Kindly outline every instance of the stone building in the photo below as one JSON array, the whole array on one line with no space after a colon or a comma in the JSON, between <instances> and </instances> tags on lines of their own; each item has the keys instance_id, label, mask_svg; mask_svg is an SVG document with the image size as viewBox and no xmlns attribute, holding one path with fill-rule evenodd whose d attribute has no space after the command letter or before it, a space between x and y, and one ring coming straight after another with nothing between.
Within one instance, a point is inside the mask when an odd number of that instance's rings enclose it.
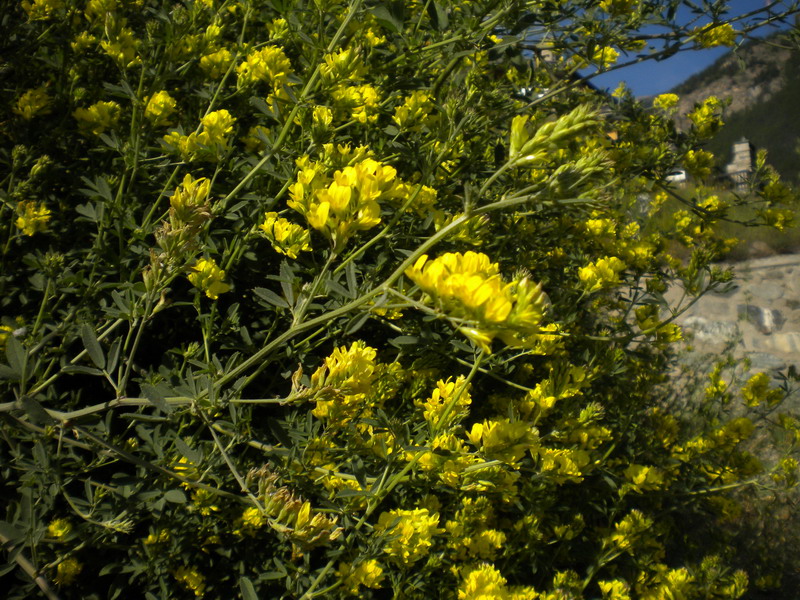
<instances>
[{"instance_id":1,"label":"stone building","mask_svg":"<svg viewBox=\"0 0 800 600\"><path fill-rule=\"evenodd\" d=\"M747 187L747 183L753 171L755 151L754 146L744 137L739 141L734 143L732 160L725 168L726 175L733 183L737 189L743 190Z\"/></svg>"}]
</instances>

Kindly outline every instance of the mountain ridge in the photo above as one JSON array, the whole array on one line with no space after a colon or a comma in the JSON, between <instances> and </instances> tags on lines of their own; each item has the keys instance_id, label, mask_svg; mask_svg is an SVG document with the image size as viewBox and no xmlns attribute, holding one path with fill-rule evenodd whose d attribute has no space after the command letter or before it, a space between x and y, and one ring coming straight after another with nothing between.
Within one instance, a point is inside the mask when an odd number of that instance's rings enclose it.
<instances>
[{"instance_id":1,"label":"mountain ridge","mask_svg":"<svg viewBox=\"0 0 800 600\"><path fill-rule=\"evenodd\" d=\"M692 76L670 91L679 96L678 114L683 115L691 111L695 104L710 96L730 101L723 118L726 124L708 146L718 158L721 167L729 161L733 143L745 137L757 148L767 150L768 160L786 180L795 183L800 182L800 117L797 113L800 106L800 49L785 42L785 32L780 32L765 38L755 39L726 54L704 70ZM689 126L685 117L679 126Z\"/></svg>"}]
</instances>

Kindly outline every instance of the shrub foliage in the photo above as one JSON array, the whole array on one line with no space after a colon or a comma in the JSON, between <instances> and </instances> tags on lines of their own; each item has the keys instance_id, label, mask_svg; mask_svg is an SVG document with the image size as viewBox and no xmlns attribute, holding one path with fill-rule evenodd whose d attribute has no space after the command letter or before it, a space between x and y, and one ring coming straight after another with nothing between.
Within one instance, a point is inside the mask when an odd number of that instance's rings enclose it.
<instances>
[{"instance_id":1,"label":"shrub foliage","mask_svg":"<svg viewBox=\"0 0 800 600\"><path fill-rule=\"evenodd\" d=\"M691 48L734 43L754 24L725 23L724 2L699 2L692 25L680 25L677 1L535 1L215 0L23 0L3 12L0 154L2 182L2 417L3 583L8 598L231 598L410 598L515 599L738 598L749 579L728 547L747 490L794 485L799 422L779 408L786 392L758 373L737 388L723 363L693 389L677 390L668 382L681 332L673 320L699 294L725 285L733 275L710 264L733 243L713 233L731 203L697 190L659 232L641 226L673 190L664 177L680 165L707 176L714 159L701 146L721 126L723 103L712 97L695 108L683 133L672 124L675 99L667 94L645 108L623 89L604 95L576 75ZM787 225L792 195L762 160L752 182L753 222ZM765 563L750 574L750 584L777 584L781 567ZM679 305L667 305L663 293L673 285L687 291ZM785 18L797 7L775 4L762 20ZM770 445L771 453L755 456L754 439ZM674 245L685 247L686 262L670 255Z\"/></svg>"}]
</instances>

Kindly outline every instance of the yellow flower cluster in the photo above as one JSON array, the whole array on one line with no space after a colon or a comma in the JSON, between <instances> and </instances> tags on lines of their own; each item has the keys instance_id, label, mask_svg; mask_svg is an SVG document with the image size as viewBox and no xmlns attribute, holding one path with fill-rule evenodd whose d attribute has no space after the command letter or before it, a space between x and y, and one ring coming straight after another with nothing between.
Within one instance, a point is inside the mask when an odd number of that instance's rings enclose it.
<instances>
[{"instance_id":1,"label":"yellow flower cluster","mask_svg":"<svg viewBox=\"0 0 800 600\"><path fill-rule=\"evenodd\" d=\"M709 48L719 46L734 46L738 33L730 23L716 24L712 23L696 29L693 34L693 38L698 45L703 48Z\"/></svg>"},{"instance_id":2,"label":"yellow flower cluster","mask_svg":"<svg viewBox=\"0 0 800 600\"><path fill-rule=\"evenodd\" d=\"M304 164L298 174L296 182L290 186L289 206L304 216L309 224L323 234L331 243L335 252L341 251L349 239L359 231L368 230L381 222L381 210L379 201L386 198L393 192L396 175L396 169L371 158L363 158L335 172L332 177L328 177L324 166L320 163Z\"/></svg>"},{"instance_id":3,"label":"yellow flower cluster","mask_svg":"<svg viewBox=\"0 0 800 600\"><path fill-rule=\"evenodd\" d=\"M658 109L667 113L670 113L677 105L679 98L676 94L668 93L657 95L653 100L653 106Z\"/></svg>"},{"instance_id":4,"label":"yellow flower cluster","mask_svg":"<svg viewBox=\"0 0 800 600\"><path fill-rule=\"evenodd\" d=\"M399 509L381 513L375 528L376 534L385 534L387 538L383 551L394 561L402 565L409 566L429 553L432 543L433 537L444 532L438 527L439 521L439 513L430 513L427 508L404 510Z\"/></svg>"},{"instance_id":5,"label":"yellow flower cluster","mask_svg":"<svg viewBox=\"0 0 800 600\"><path fill-rule=\"evenodd\" d=\"M660 319L658 306L653 304L639 306L635 311L637 325L644 333L655 336L655 343L661 345L673 343L682 339L682 330L676 323L665 323Z\"/></svg>"},{"instance_id":6,"label":"yellow flower cluster","mask_svg":"<svg viewBox=\"0 0 800 600\"><path fill-rule=\"evenodd\" d=\"M347 421L360 411L365 409L364 400L371 388L376 375L376 350L368 346L361 341L356 341L348 348L344 346L336 349L315 372L311 378L312 389L321 392L316 407L312 412L316 417L328 419L336 423L342 423Z\"/></svg>"},{"instance_id":7,"label":"yellow flower cluster","mask_svg":"<svg viewBox=\"0 0 800 600\"><path fill-rule=\"evenodd\" d=\"M17 216L15 224L25 235L32 236L36 233L45 231L48 223L51 217L51 211L45 206L34 201L23 201L18 203L16 210Z\"/></svg>"},{"instance_id":8,"label":"yellow flower cluster","mask_svg":"<svg viewBox=\"0 0 800 600\"><path fill-rule=\"evenodd\" d=\"M119 104L113 101L100 101L86 108L78 108L73 113L74 118L78 121L79 128L84 133L89 133L98 135L115 126L120 118L121 108Z\"/></svg>"},{"instance_id":9,"label":"yellow flower cluster","mask_svg":"<svg viewBox=\"0 0 800 600\"><path fill-rule=\"evenodd\" d=\"M141 58L137 56L137 52L140 42L135 36L132 29L125 27L120 27L115 31L112 29L108 34L108 39L101 41L100 46L113 61L121 68L130 68L141 64Z\"/></svg>"},{"instance_id":10,"label":"yellow flower cluster","mask_svg":"<svg viewBox=\"0 0 800 600\"><path fill-rule=\"evenodd\" d=\"M708 138L714 135L719 129L724 124L719 114L722 107L722 102L714 96L711 96L696 106L694 110L687 115L693 124L693 129L698 136L702 138Z\"/></svg>"},{"instance_id":11,"label":"yellow flower cluster","mask_svg":"<svg viewBox=\"0 0 800 600\"><path fill-rule=\"evenodd\" d=\"M201 69L205 72L208 77L212 79L216 79L222 76L227 70L233 60L233 55L227 48L220 48L201 57L199 64Z\"/></svg>"},{"instance_id":12,"label":"yellow flower cluster","mask_svg":"<svg viewBox=\"0 0 800 600\"><path fill-rule=\"evenodd\" d=\"M230 291L231 286L224 282L225 276L225 271L219 268L213 259L200 258L192 268L192 272L188 276L189 281L196 287L205 293L207 297L216 300L220 294Z\"/></svg>"},{"instance_id":13,"label":"yellow flower cluster","mask_svg":"<svg viewBox=\"0 0 800 600\"><path fill-rule=\"evenodd\" d=\"M635 464L631 464L624 470L624 474L628 482L622 487L621 492L632 490L638 493L661 489L665 482L665 476L662 470L654 466Z\"/></svg>"},{"instance_id":14,"label":"yellow flower cluster","mask_svg":"<svg viewBox=\"0 0 800 600\"><path fill-rule=\"evenodd\" d=\"M301 251L311 251L309 231L298 225L278 216L278 212L266 212L264 222L259 225L259 228L270 242L275 251L291 258L296 259Z\"/></svg>"},{"instance_id":15,"label":"yellow flower cluster","mask_svg":"<svg viewBox=\"0 0 800 600\"><path fill-rule=\"evenodd\" d=\"M619 59L619 52L615 49L611 47L600 47L595 50L592 57L592 61L602 67L606 68L614 64Z\"/></svg>"},{"instance_id":16,"label":"yellow flower cluster","mask_svg":"<svg viewBox=\"0 0 800 600\"><path fill-rule=\"evenodd\" d=\"M184 565L178 568L174 573L175 579L187 589L193 592L196 597L202 597L205 593L206 584L205 583L205 578L196 568L190 567Z\"/></svg>"},{"instance_id":17,"label":"yellow flower cluster","mask_svg":"<svg viewBox=\"0 0 800 600\"><path fill-rule=\"evenodd\" d=\"M191 174L187 173L184 177L182 184L178 187L170 198L171 215L173 219L173 226L178 226L182 224L191 224L196 220L198 212L207 212L206 203L210 190L211 181L207 178L194 179Z\"/></svg>"},{"instance_id":18,"label":"yellow flower cluster","mask_svg":"<svg viewBox=\"0 0 800 600\"><path fill-rule=\"evenodd\" d=\"M638 545L641 539L647 536L653 525L653 520L645 516L641 511L634 509L620 521L615 524L615 530L610 536L609 541L620 551L633 553L635 546Z\"/></svg>"},{"instance_id":19,"label":"yellow flower cluster","mask_svg":"<svg viewBox=\"0 0 800 600\"><path fill-rule=\"evenodd\" d=\"M38 115L48 114L51 110L49 106L51 99L47 93L45 87L40 87L28 90L18 98L17 102L13 109L14 113L20 116L25 120L29 120Z\"/></svg>"},{"instance_id":20,"label":"yellow flower cluster","mask_svg":"<svg viewBox=\"0 0 800 600\"><path fill-rule=\"evenodd\" d=\"M159 91L152 96L145 99L146 104L144 114L145 118L156 126L169 125L171 115L176 111L177 105L176 101L165 91Z\"/></svg>"},{"instance_id":21,"label":"yellow flower cluster","mask_svg":"<svg viewBox=\"0 0 800 600\"><path fill-rule=\"evenodd\" d=\"M531 587L508 587L506 578L492 565L484 563L464 571L458 590L458 600L535 600L541 596Z\"/></svg>"},{"instance_id":22,"label":"yellow flower cluster","mask_svg":"<svg viewBox=\"0 0 800 600\"><path fill-rule=\"evenodd\" d=\"M201 119L202 131L183 135L176 131L172 131L163 137L165 143L179 152L184 160L190 161L202 158L211 161L218 160L224 152L229 149L229 138L236 120L227 110L222 109L210 113Z\"/></svg>"},{"instance_id":23,"label":"yellow flower cluster","mask_svg":"<svg viewBox=\"0 0 800 600\"><path fill-rule=\"evenodd\" d=\"M67 557L56 566L56 574L53 580L60 586L70 585L82 571L83 565L74 557Z\"/></svg>"},{"instance_id":24,"label":"yellow flower cluster","mask_svg":"<svg viewBox=\"0 0 800 600\"><path fill-rule=\"evenodd\" d=\"M339 538L344 530L337 526L338 521L337 517L329 517L322 513L312 509L311 503L298 497L286 487L276 485L277 477L264 469L254 472L259 478L259 493L264 504L264 513L268 518L267 522L271 528L289 538L294 546L302 550L308 550L316 546L327 544Z\"/></svg>"},{"instance_id":25,"label":"yellow flower cluster","mask_svg":"<svg viewBox=\"0 0 800 600\"><path fill-rule=\"evenodd\" d=\"M697 150L689 150L686 154L683 162L684 166L689 174L696 179L701 180L708 178L711 174L716 162L713 154L707 150L699 149Z\"/></svg>"},{"instance_id":26,"label":"yellow flower cluster","mask_svg":"<svg viewBox=\"0 0 800 600\"><path fill-rule=\"evenodd\" d=\"M475 423L467 435L469 440L487 459L498 460L516 467L526 452L537 452L539 445L539 437L538 430L529 423L522 421L511 421L507 418L496 420L485 420L481 423Z\"/></svg>"},{"instance_id":27,"label":"yellow flower cluster","mask_svg":"<svg viewBox=\"0 0 800 600\"><path fill-rule=\"evenodd\" d=\"M464 496L461 501L462 506L457 510L452 520L446 521L445 528L449 536L448 547L459 561L469 558L477 558L483 560L493 560L506 541L506 534L502 531L493 528L495 523L495 513L491 500L485 496L474 498Z\"/></svg>"},{"instance_id":28,"label":"yellow flower cluster","mask_svg":"<svg viewBox=\"0 0 800 600\"><path fill-rule=\"evenodd\" d=\"M431 116L434 106L431 96L428 92L422 90L418 90L413 92L410 96L406 97L402 105L398 105L395 109L394 120L402 129L408 129L416 131L425 126L430 126L434 120Z\"/></svg>"},{"instance_id":29,"label":"yellow flower cluster","mask_svg":"<svg viewBox=\"0 0 800 600\"><path fill-rule=\"evenodd\" d=\"M600 7L607 12L614 15L625 14L633 10L638 5L640 0L602 0L598 3Z\"/></svg>"},{"instance_id":30,"label":"yellow flower cluster","mask_svg":"<svg viewBox=\"0 0 800 600\"><path fill-rule=\"evenodd\" d=\"M236 71L238 76L237 85L241 87L250 86L260 82L267 82L274 90L278 90L286 83L291 72L291 63L279 46L268 46L262 49L251 52L242 63L237 66Z\"/></svg>"},{"instance_id":31,"label":"yellow flower cluster","mask_svg":"<svg viewBox=\"0 0 800 600\"><path fill-rule=\"evenodd\" d=\"M343 585L351 595L358 595L361 586L373 589L379 589L384 576L384 571L379 562L374 559L368 559L359 562L354 565L351 563L340 563L337 572L338 579L341 580Z\"/></svg>"},{"instance_id":32,"label":"yellow flower cluster","mask_svg":"<svg viewBox=\"0 0 800 600\"><path fill-rule=\"evenodd\" d=\"M472 399L469 391L470 385L466 384L464 376L459 376L454 382L451 377L446 380L440 380L436 382L437 387L425 401L415 401L415 405L423 408L423 416L433 430L440 430L447 427L451 423L458 422L467 415ZM446 421L441 421L444 416Z\"/></svg>"},{"instance_id":33,"label":"yellow flower cluster","mask_svg":"<svg viewBox=\"0 0 800 600\"><path fill-rule=\"evenodd\" d=\"M755 407L765 403L771 407L776 405L784 398L784 392L778 387L770 389L770 376L766 373L762 372L751 376L742 388L741 393L747 407Z\"/></svg>"},{"instance_id":34,"label":"yellow flower cluster","mask_svg":"<svg viewBox=\"0 0 800 600\"><path fill-rule=\"evenodd\" d=\"M378 90L373 86L369 84L362 84L364 85L344 86L335 88L332 93L332 98L334 105L341 114L348 115L350 119L363 124L376 122L378 116L377 112L380 100Z\"/></svg>"},{"instance_id":35,"label":"yellow flower cluster","mask_svg":"<svg viewBox=\"0 0 800 600\"><path fill-rule=\"evenodd\" d=\"M364 74L366 70L358 50L351 47L333 53L328 53L323 58L323 63L320 67L320 73L325 80L335 83L347 80L353 81L361 78Z\"/></svg>"},{"instance_id":36,"label":"yellow flower cluster","mask_svg":"<svg viewBox=\"0 0 800 600\"><path fill-rule=\"evenodd\" d=\"M43 20L47 20L55 16L56 13L64 8L64 2L61 0L23 0L20 4L30 21Z\"/></svg>"},{"instance_id":37,"label":"yellow flower cluster","mask_svg":"<svg viewBox=\"0 0 800 600\"><path fill-rule=\"evenodd\" d=\"M406 275L449 317L459 323L459 330L485 351L490 352L491 341L497 336L510 346L526 346L533 342L532 337L538 332L548 301L540 286L533 284L526 276L506 283L499 273L499 265L492 263L487 255L470 251L465 253L447 253L431 261L427 255L421 256L413 266L406 270Z\"/></svg>"},{"instance_id":38,"label":"yellow flower cluster","mask_svg":"<svg viewBox=\"0 0 800 600\"><path fill-rule=\"evenodd\" d=\"M60 539L65 538L72 530L72 524L66 519L54 519L48 526L47 533L51 538Z\"/></svg>"},{"instance_id":39,"label":"yellow flower cluster","mask_svg":"<svg viewBox=\"0 0 800 600\"><path fill-rule=\"evenodd\" d=\"M593 262L586 266L579 269L579 278L583 283L585 290L590 293L619 284L620 280L619 274L627 267L619 258L613 257L605 257Z\"/></svg>"}]
</instances>

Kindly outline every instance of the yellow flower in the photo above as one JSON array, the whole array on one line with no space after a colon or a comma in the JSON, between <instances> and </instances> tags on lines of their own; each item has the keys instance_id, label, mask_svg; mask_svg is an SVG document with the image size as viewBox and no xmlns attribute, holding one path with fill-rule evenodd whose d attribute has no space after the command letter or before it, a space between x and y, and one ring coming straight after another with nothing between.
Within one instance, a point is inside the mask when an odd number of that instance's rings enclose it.
<instances>
[{"instance_id":1,"label":"yellow flower","mask_svg":"<svg viewBox=\"0 0 800 600\"><path fill-rule=\"evenodd\" d=\"M72 525L67 519L56 519L48 525L47 531L49 536L56 539L60 539L67 536L72 531Z\"/></svg>"},{"instance_id":2,"label":"yellow flower","mask_svg":"<svg viewBox=\"0 0 800 600\"><path fill-rule=\"evenodd\" d=\"M32 236L36 233L45 231L48 223L51 217L51 211L42 204L38 204L33 201L23 201L18 203L16 210L18 217L15 223L18 229L22 230L25 235Z\"/></svg>"},{"instance_id":3,"label":"yellow flower","mask_svg":"<svg viewBox=\"0 0 800 600\"><path fill-rule=\"evenodd\" d=\"M206 74L209 78L216 79L222 76L227 70L234 57L229 50L225 48L221 49L203 56L200 60L200 67Z\"/></svg>"},{"instance_id":4,"label":"yellow flower","mask_svg":"<svg viewBox=\"0 0 800 600\"><path fill-rule=\"evenodd\" d=\"M485 563L467 571L464 575L458 590L458 600L506 600L508 596L506 585L506 580L502 575L494 566Z\"/></svg>"},{"instance_id":5,"label":"yellow flower","mask_svg":"<svg viewBox=\"0 0 800 600\"><path fill-rule=\"evenodd\" d=\"M360 86L338 87L332 93L332 97L334 104L340 112L347 114L348 112L350 118L363 124L376 122L378 116L377 111L380 99L377 89L370 84L358 85Z\"/></svg>"},{"instance_id":6,"label":"yellow flower","mask_svg":"<svg viewBox=\"0 0 800 600\"><path fill-rule=\"evenodd\" d=\"M601 0L598 5L607 12L614 15L629 13L636 7L640 0Z\"/></svg>"},{"instance_id":7,"label":"yellow flower","mask_svg":"<svg viewBox=\"0 0 800 600\"><path fill-rule=\"evenodd\" d=\"M591 293L605 288L614 286L620 282L619 274L627 267L619 258L613 257L604 257L586 266L579 269L579 278L582 281L587 292Z\"/></svg>"},{"instance_id":8,"label":"yellow flower","mask_svg":"<svg viewBox=\"0 0 800 600\"><path fill-rule=\"evenodd\" d=\"M430 124L432 120L429 115L433 111L434 106L429 93L422 90L417 90L405 99L403 104L396 107L393 119L401 128L405 128L418 129L423 126Z\"/></svg>"},{"instance_id":9,"label":"yellow flower","mask_svg":"<svg viewBox=\"0 0 800 600\"><path fill-rule=\"evenodd\" d=\"M51 100L44 86L38 88L30 89L20 96L13 110L14 113L20 116L25 120L29 120L38 115L48 114L51 110L49 106Z\"/></svg>"},{"instance_id":10,"label":"yellow flower","mask_svg":"<svg viewBox=\"0 0 800 600\"><path fill-rule=\"evenodd\" d=\"M611 47L599 47L594 53L592 57L592 62L594 62L605 68L610 66L616 62L619 56L619 52Z\"/></svg>"},{"instance_id":11,"label":"yellow flower","mask_svg":"<svg viewBox=\"0 0 800 600\"><path fill-rule=\"evenodd\" d=\"M439 428L452 422L457 422L467 414L467 410L472 401L469 384L465 384L464 376L459 376L454 382L450 376L447 380L437 380L437 387L432 393L430 397L423 402L415 400L415 404L423 409L423 416L432 428ZM446 423L440 422L446 411L450 411Z\"/></svg>"},{"instance_id":12,"label":"yellow flower","mask_svg":"<svg viewBox=\"0 0 800 600\"><path fill-rule=\"evenodd\" d=\"M225 271L219 268L213 259L200 258L192 268L193 272L188 275L189 281L197 288L205 292L206 296L212 299L216 300L220 294L230 291L231 286L223 281L225 277Z\"/></svg>"},{"instance_id":13,"label":"yellow flower","mask_svg":"<svg viewBox=\"0 0 800 600\"><path fill-rule=\"evenodd\" d=\"M428 554L434 536L443 532L438 526L439 520L438 512L431 514L428 509L398 510L381 513L375 528L377 534L385 533L388 539L384 546L384 552L388 554L391 559L407 567Z\"/></svg>"},{"instance_id":14,"label":"yellow flower","mask_svg":"<svg viewBox=\"0 0 800 600\"><path fill-rule=\"evenodd\" d=\"M195 568L184 566L180 566L175 572L173 577L186 588L194 593L196 597L202 597L204 594L206 585L204 576Z\"/></svg>"},{"instance_id":15,"label":"yellow flower","mask_svg":"<svg viewBox=\"0 0 800 600\"><path fill-rule=\"evenodd\" d=\"M709 48L717 46L734 46L738 35L738 31L736 31L730 23L716 24L712 23L705 26L695 29L692 36L697 44L703 48Z\"/></svg>"},{"instance_id":16,"label":"yellow flower","mask_svg":"<svg viewBox=\"0 0 800 600\"><path fill-rule=\"evenodd\" d=\"M301 169L294 184L290 186L290 199L287 204L305 217L308 223L329 239L336 251L341 250L350 238L359 231L370 229L381 222L381 209L378 201L392 194L396 177L396 169L371 158L364 158L334 172L332 179L326 176L321 165L317 164Z\"/></svg>"},{"instance_id":17,"label":"yellow flower","mask_svg":"<svg viewBox=\"0 0 800 600\"><path fill-rule=\"evenodd\" d=\"M203 207L209 194L211 181L207 178L200 178L195 180L192 175L187 173L184 177L182 184L178 187L170 198L170 205L172 213L176 221L180 223L192 223L197 211Z\"/></svg>"},{"instance_id":18,"label":"yellow flower","mask_svg":"<svg viewBox=\"0 0 800 600\"><path fill-rule=\"evenodd\" d=\"M537 333L547 304L547 299L540 286L533 284L526 276L507 283L500 277L498 264L494 263L484 254L469 251L465 253L447 253L433 260L424 254L405 274L428 295L446 315L461 323L459 330L488 353L493 337L498 336L507 344L513 346L525 346L529 341L529 337Z\"/></svg>"},{"instance_id":19,"label":"yellow flower","mask_svg":"<svg viewBox=\"0 0 800 600\"><path fill-rule=\"evenodd\" d=\"M344 586L350 594L357 595L360 587L362 586L374 589L379 589L384 576L383 569L378 561L374 559L368 559L360 562L354 567L352 563L340 563L337 572L337 577L342 581Z\"/></svg>"},{"instance_id":20,"label":"yellow flower","mask_svg":"<svg viewBox=\"0 0 800 600\"><path fill-rule=\"evenodd\" d=\"M209 113L200 120L209 143L202 142L206 145L219 144L224 144L227 142L227 136L232 132L234 124L236 120L227 110L223 109Z\"/></svg>"},{"instance_id":21,"label":"yellow flower","mask_svg":"<svg viewBox=\"0 0 800 600\"><path fill-rule=\"evenodd\" d=\"M263 49L251 52L246 58L236 69L238 76L237 86L248 86L260 82L267 82L275 89L282 87L286 82L291 71L291 63L279 46L268 46Z\"/></svg>"},{"instance_id":22,"label":"yellow flower","mask_svg":"<svg viewBox=\"0 0 800 600\"><path fill-rule=\"evenodd\" d=\"M701 137L706 138L713 136L724 123L719 114L724 103L714 96L711 96L704 101L696 106L694 110L687 115L692 122L694 131Z\"/></svg>"},{"instance_id":23,"label":"yellow flower","mask_svg":"<svg viewBox=\"0 0 800 600\"><path fill-rule=\"evenodd\" d=\"M119 104L113 101L100 101L86 108L78 108L73 113L74 118L78 121L78 125L83 133L91 133L95 135L99 135L109 128L114 127L117 123L120 117L121 108Z\"/></svg>"},{"instance_id":24,"label":"yellow flower","mask_svg":"<svg viewBox=\"0 0 800 600\"><path fill-rule=\"evenodd\" d=\"M170 117L176 110L177 106L176 101L165 91L159 91L149 98L146 98L146 105L144 113L145 118L151 121L156 126L169 124Z\"/></svg>"},{"instance_id":25,"label":"yellow flower","mask_svg":"<svg viewBox=\"0 0 800 600\"><path fill-rule=\"evenodd\" d=\"M82 570L83 566L75 557L69 557L60 562L57 567L54 580L59 586L64 585L70 585L80 573Z\"/></svg>"},{"instance_id":26,"label":"yellow flower","mask_svg":"<svg viewBox=\"0 0 800 600\"><path fill-rule=\"evenodd\" d=\"M13 327L6 325L0 325L0 349L5 348L6 341L9 335L13 335L14 329Z\"/></svg>"},{"instance_id":27,"label":"yellow flower","mask_svg":"<svg viewBox=\"0 0 800 600\"><path fill-rule=\"evenodd\" d=\"M121 67L132 67L141 63L141 59L136 54L140 41L136 39L132 30L126 27L124 27L99 44L104 51L111 58Z\"/></svg>"},{"instance_id":28,"label":"yellow flower","mask_svg":"<svg viewBox=\"0 0 800 600\"><path fill-rule=\"evenodd\" d=\"M62 0L22 0L21 6L26 13L30 21L41 20L47 20L53 17L55 13L63 8L64 4Z\"/></svg>"},{"instance_id":29,"label":"yellow flower","mask_svg":"<svg viewBox=\"0 0 800 600\"><path fill-rule=\"evenodd\" d=\"M665 112L669 112L676 107L679 100L679 97L675 94L670 93L666 93L657 96L653 101L653 106Z\"/></svg>"},{"instance_id":30,"label":"yellow flower","mask_svg":"<svg viewBox=\"0 0 800 600\"><path fill-rule=\"evenodd\" d=\"M298 257L299 252L312 250L310 243L310 232L299 225L292 223L284 218L279 218L277 212L269 212L265 214L265 221L258 226L277 252L294 259Z\"/></svg>"},{"instance_id":31,"label":"yellow flower","mask_svg":"<svg viewBox=\"0 0 800 600\"><path fill-rule=\"evenodd\" d=\"M488 459L499 460L514 466L528 451L533 452L537 450L539 445L539 437L538 430L529 423L522 421L513 422L506 418L497 420L485 420L481 423L475 423L467 434L468 439Z\"/></svg>"},{"instance_id":32,"label":"yellow flower","mask_svg":"<svg viewBox=\"0 0 800 600\"><path fill-rule=\"evenodd\" d=\"M326 54L323 58L323 63L320 68L320 73L327 81L336 82L348 80L352 82L360 78L364 72L364 68L358 51L352 48L347 48L334 53Z\"/></svg>"},{"instance_id":33,"label":"yellow flower","mask_svg":"<svg viewBox=\"0 0 800 600\"><path fill-rule=\"evenodd\" d=\"M270 23L266 25L269 32L271 40L278 40L287 36L289 32L288 23L284 18L276 18Z\"/></svg>"},{"instance_id":34,"label":"yellow flower","mask_svg":"<svg viewBox=\"0 0 800 600\"><path fill-rule=\"evenodd\" d=\"M689 174L696 179L704 179L710 176L715 165L715 157L711 152L701 149L699 150L689 150L684 158L684 166Z\"/></svg>"}]
</instances>

